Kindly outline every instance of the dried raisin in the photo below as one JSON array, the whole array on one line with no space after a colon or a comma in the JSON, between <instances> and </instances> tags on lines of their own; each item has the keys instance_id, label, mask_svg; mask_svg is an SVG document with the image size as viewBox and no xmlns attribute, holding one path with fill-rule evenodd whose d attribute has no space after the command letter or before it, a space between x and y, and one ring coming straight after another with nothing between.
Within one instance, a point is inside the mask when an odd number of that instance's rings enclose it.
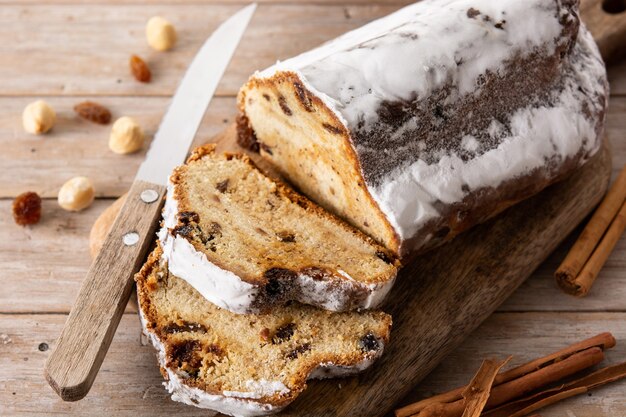
<instances>
[{"instance_id":1,"label":"dried raisin","mask_svg":"<svg viewBox=\"0 0 626 417\"><path fill-rule=\"evenodd\" d=\"M147 64L140 57L136 55L132 55L130 59L130 66L131 72L135 78L137 80L141 82L148 83L151 79L151 72Z\"/></svg>"},{"instance_id":2,"label":"dried raisin","mask_svg":"<svg viewBox=\"0 0 626 417\"><path fill-rule=\"evenodd\" d=\"M75 105L74 109L79 116L90 121L100 124L108 124L111 119L111 114L109 110L105 107L95 102L86 101Z\"/></svg>"},{"instance_id":3,"label":"dried raisin","mask_svg":"<svg viewBox=\"0 0 626 417\"><path fill-rule=\"evenodd\" d=\"M13 202L13 215L16 223L23 226L38 223L41 217L41 199L37 193L33 192L25 192L16 197Z\"/></svg>"}]
</instances>

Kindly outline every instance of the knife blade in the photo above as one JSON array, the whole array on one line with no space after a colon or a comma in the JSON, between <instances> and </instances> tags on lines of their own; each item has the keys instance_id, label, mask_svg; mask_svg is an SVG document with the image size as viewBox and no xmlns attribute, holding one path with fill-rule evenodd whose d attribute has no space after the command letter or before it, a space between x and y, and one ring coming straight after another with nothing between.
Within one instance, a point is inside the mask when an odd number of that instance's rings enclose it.
<instances>
[{"instance_id":1,"label":"knife blade","mask_svg":"<svg viewBox=\"0 0 626 417\"><path fill-rule=\"evenodd\" d=\"M183 162L209 103L240 39L244 32L256 8L256 4L252 4L237 12L217 28L203 45L190 65L172 100L169 108L162 120L158 130L154 137L146 158L139 168L136 179L142 180L158 184L165 184L169 175L173 168Z\"/></svg>"},{"instance_id":2,"label":"knife blade","mask_svg":"<svg viewBox=\"0 0 626 417\"><path fill-rule=\"evenodd\" d=\"M79 293L61 333L45 365L44 375L51 386L64 401L77 401L88 393L99 370L120 320L131 293L133 276L144 260L153 238L160 215L168 177L173 168L183 162L214 92L256 8L256 4L251 4L233 15L217 28L200 49L190 65L176 91L135 179L103 245L82 283Z\"/></svg>"}]
</instances>

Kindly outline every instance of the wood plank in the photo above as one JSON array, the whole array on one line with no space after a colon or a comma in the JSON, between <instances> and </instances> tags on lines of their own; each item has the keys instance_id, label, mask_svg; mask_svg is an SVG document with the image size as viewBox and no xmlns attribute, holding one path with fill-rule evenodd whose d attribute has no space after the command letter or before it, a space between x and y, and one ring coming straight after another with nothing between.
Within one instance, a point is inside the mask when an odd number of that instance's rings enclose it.
<instances>
[{"instance_id":1,"label":"wood plank","mask_svg":"<svg viewBox=\"0 0 626 417\"><path fill-rule=\"evenodd\" d=\"M54 315L0 315L0 416L9 417L43 415L118 416L207 416L211 413L171 401L161 384L162 378L159 373L153 347L141 343L139 319L133 314L126 314L114 339L109 353L89 395L79 402L69 403L61 401L43 379L42 367L51 349L41 352L37 347L45 342L52 348L67 316ZM513 353L513 366L603 331L612 331L618 340L618 345L607 354L607 363L616 363L626 358L626 313L522 313L495 313L457 349L402 403L449 389L469 380L483 358L494 355L500 358ZM574 398L541 412L544 417L574 415L578 417L615 416L626 415L626 405L622 399L626 384L623 380L594 392L589 396ZM350 389L352 380L337 380L333 382L338 390Z\"/></svg>"},{"instance_id":2,"label":"wood plank","mask_svg":"<svg viewBox=\"0 0 626 417\"><path fill-rule=\"evenodd\" d=\"M626 323L618 318L624 313L614 314L604 313L496 313L472 334L462 346L451 354L406 398L398 404L404 405L454 388L470 380L480 365L482 360L488 357L504 358L510 354L515 355L508 366L513 367L604 331L611 331L618 341L617 346L606 354L606 359L602 366L624 362L626 354ZM543 417L584 416L619 416L626 415L626 404L624 400L626 381L622 381L582 396L570 399L540 411Z\"/></svg>"},{"instance_id":3,"label":"wood plank","mask_svg":"<svg viewBox=\"0 0 626 417\"><path fill-rule=\"evenodd\" d=\"M3 61L15 64L0 66L0 95L171 95L188 65L202 43L222 21L239 9L240 5L216 4L209 7L195 4L171 5L121 5L113 6L106 4L84 5L12 5L0 7L0 38L13 41L4 43L0 48ZM396 10L397 6L366 5L354 6L295 4L260 5L257 10L218 88L218 95L234 95L251 73L274 63L276 59L283 59L309 49L348 30ZM148 48L144 36L144 26L148 18L156 13L165 16L178 28L179 42L175 49L167 53L158 53ZM145 57L153 71L153 82L143 85L133 80L128 69L128 59L133 52Z\"/></svg>"},{"instance_id":4,"label":"wood plank","mask_svg":"<svg viewBox=\"0 0 626 417\"><path fill-rule=\"evenodd\" d=\"M57 125L49 134L38 136L27 134L21 127L21 111L32 98L5 98L0 98L0 147L4 150L0 155L0 197L13 197L27 190L35 191L44 197L56 197L59 188L68 179L77 175L83 175L93 179L97 197L116 197L127 191L148 147L148 143L158 127L160 120L169 103L169 98L108 97L94 99L111 109L114 118L131 115L143 126L148 140L142 151L129 155L118 155L109 150L108 143L111 125L101 126L78 118L73 110L73 106L85 98L53 97L46 100L57 110ZM197 145L205 142L234 120L236 109L234 98L215 98L211 103L194 142Z\"/></svg>"},{"instance_id":5,"label":"wood plank","mask_svg":"<svg viewBox=\"0 0 626 417\"><path fill-rule=\"evenodd\" d=\"M0 291L0 312L69 312L82 281L91 263L88 248L88 234L95 218L110 204L112 200L97 200L92 207L78 213L63 211L54 200L43 200L43 218L38 225L27 227L16 226L10 214L12 201L2 200L0 204L0 229L6 238L0 239L0 265L2 265L2 291ZM130 311L136 311L136 302L130 305Z\"/></svg>"},{"instance_id":6,"label":"wood plank","mask_svg":"<svg viewBox=\"0 0 626 417\"><path fill-rule=\"evenodd\" d=\"M128 189L139 165L145 156L146 145L143 151L132 155L116 155L108 149L109 126L101 126L78 119L71 108L84 98L52 97L48 100L58 113L58 124L48 135L36 136L25 133L21 126L21 112L31 98L14 98L0 97L0 147L4 150L0 155L0 164L4 169L0 170L0 197L13 197L27 190L35 191L46 197L56 197L57 190L68 179L77 175L86 175L94 180L97 195L101 197L117 197ZM106 97L96 99L111 109L115 117L126 115L134 116L144 128L148 138L152 137L169 102L168 98ZM612 97L607 118L607 132L613 147L613 169L615 173L626 163L626 97ZM194 142L197 145L205 142L233 121L236 114L235 99L222 97L212 101Z\"/></svg>"},{"instance_id":7,"label":"wood plank","mask_svg":"<svg viewBox=\"0 0 626 417\"><path fill-rule=\"evenodd\" d=\"M601 271L589 294L583 298L577 298L566 294L557 287L553 274L582 230L582 224L561 244L533 274L531 278L524 282L512 296L500 307L498 311L626 311L626 304L614 296L621 293L620 297L626 297L626 237L622 237Z\"/></svg>"},{"instance_id":8,"label":"wood plank","mask_svg":"<svg viewBox=\"0 0 626 417\"><path fill-rule=\"evenodd\" d=\"M48 4L8 4L0 8L0 38L6 40L0 48L3 61L13 64L0 66L0 95L46 96L51 95L171 95L191 59L201 44L221 21L235 12L242 5L220 2L209 6L200 4ZM260 5L218 88L218 95L233 95L252 72L270 65L277 59L284 59L307 50L358 26L396 10L401 4L293 4L276 3ZM167 53L156 53L147 46L144 37L144 25L148 18L156 13L165 16L178 27L180 41L175 49ZM133 52L145 57L153 69L154 81L146 85L135 82L128 72L128 58ZM623 71L616 71L611 77L614 82L613 94L626 94L626 76Z\"/></svg>"}]
</instances>

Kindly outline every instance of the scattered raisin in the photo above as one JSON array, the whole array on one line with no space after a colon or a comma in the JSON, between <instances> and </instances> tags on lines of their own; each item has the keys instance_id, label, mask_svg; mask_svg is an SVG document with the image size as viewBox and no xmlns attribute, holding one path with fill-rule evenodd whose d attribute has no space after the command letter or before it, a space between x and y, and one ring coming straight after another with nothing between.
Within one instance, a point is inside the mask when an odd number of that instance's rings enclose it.
<instances>
[{"instance_id":1,"label":"scattered raisin","mask_svg":"<svg viewBox=\"0 0 626 417\"><path fill-rule=\"evenodd\" d=\"M337 134L338 135L342 133L342 129L340 128L327 123L323 123L322 126L324 129L333 134Z\"/></svg>"},{"instance_id":2,"label":"scattered raisin","mask_svg":"<svg viewBox=\"0 0 626 417\"><path fill-rule=\"evenodd\" d=\"M36 192L26 192L21 194L14 199L12 208L13 210L13 216L16 223L23 226L38 223L41 217L41 199Z\"/></svg>"},{"instance_id":3,"label":"scattered raisin","mask_svg":"<svg viewBox=\"0 0 626 417\"><path fill-rule=\"evenodd\" d=\"M206 333L207 329L204 325L197 323L193 323L184 321L180 324L172 322L167 324L162 330L166 333L194 332Z\"/></svg>"},{"instance_id":4,"label":"scattered raisin","mask_svg":"<svg viewBox=\"0 0 626 417\"><path fill-rule=\"evenodd\" d=\"M286 100L284 96L280 95L278 98L279 105L281 109L287 116L291 116L293 114L291 110L288 106Z\"/></svg>"},{"instance_id":5,"label":"scattered raisin","mask_svg":"<svg viewBox=\"0 0 626 417\"><path fill-rule=\"evenodd\" d=\"M100 124L108 124L111 119L111 114L109 110L105 107L97 103L89 101L85 101L78 104L74 106L75 112L81 117L92 122Z\"/></svg>"},{"instance_id":6,"label":"scattered raisin","mask_svg":"<svg viewBox=\"0 0 626 417\"><path fill-rule=\"evenodd\" d=\"M264 278L266 278L267 282L265 286L265 290L268 296L275 298L281 297L287 290L286 286L286 282L293 281L297 276L296 272L288 269L280 268L272 268L264 272Z\"/></svg>"},{"instance_id":7,"label":"scattered raisin","mask_svg":"<svg viewBox=\"0 0 626 417\"><path fill-rule=\"evenodd\" d=\"M186 224L178 226L176 226L173 230L172 228L172 233L175 237L179 235L183 237L192 238L195 231L197 231L197 228L192 225Z\"/></svg>"},{"instance_id":8,"label":"scattered raisin","mask_svg":"<svg viewBox=\"0 0 626 417\"><path fill-rule=\"evenodd\" d=\"M220 346L216 344L211 344L206 348L206 352L209 353L210 353L219 357L223 357L225 353L223 349Z\"/></svg>"},{"instance_id":9,"label":"scattered raisin","mask_svg":"<svg viewBox=\"0 0 626 417\"><path fill-rule=\"evenodd\" d=\"M276 233L277 238L282 242L287 243L291 243L295 242L295 235L291 233L285 231L281 231L281 232Z\"/></svg>"},{"instance_id":10,"label":"scattered raisin","mask_svg":"<svg viewBox=\"0 0 626 417\"><path fill-rule=\"evenodd\" d=\"M225 180L220 182L216 184L216 188L219 192L224 193L227 189L229 183L229 179L227 179Z\"/></svg>"},{"instance_id":11,"label":"scattered raisin","mask_svg":"<svg viewBox=\"0 0 626 417\"><path fill-rule=\"evenodd\" d=\"M150 82L151 78L151 72L147 64L140 57L136 55L132 55L129 62L132 75L134 76L136 80L145 83Z\"/></svg>"},{"instance_id":12,"label":"scattered raisin","mask_svg":"<svg viewBox=\"0 0 626 417\"><path fill-rule=\"evenodd\" d=\"M359 340L359 347L363 352L375 351L379 349L380 345L373 333L369 332Z\"/></svg>"},{"instance_id":13,"label":"scattered raisin","mask_svg":"<svg viewBox=\"0 0 626 417\"><path fill-rule=\"evenodd\" d=\"M259 152L259 144L256 136L254 130L250 126L248 119L244 114L239 114L236 119L237 133L237 141L238 145L253 152Z\"/></svg>"},{"instance_id":14,"label":"scattered raisin","mask_svg":"<svg viewBox=\"0 0 626 417\"><path fill-rule=\"evenodd\" d=\"M183 211L178 214L178 218L181 223L184 224L188 224L189 222L193 222L198 223L199 221L199 217L198 213L191 211Z\"/></svg>"},{"instance_id":15,"label":"scattered raisin","mask_svg":"<svg viewBox=\"0 0 626 417\"><path fill-rule=\"evenodd\" d=\"M311 350L311 346L310 343L306 343L302 345L297 347L288 353L287 352L286 358L292 360L296 359L299 355Z\"/></svg>"},{"instance_id":16,"label":"scattered raisin","mask_svg":"<svg viewBox=\"0 0 626 417\"><path fill-rule=\"evenodd\" d=\"M293 335L296 327L296 323L289 323L284 325L277 329L277 330L272 338L272 344L278 344L289 340Z\"/></svg>"},{"instance_id":17,"label":"scattered raisin","mask_svg":"<svg viewBox=\"0 0 626 417\"><path fill-rule=\"evenodd\" d=\"M294 82L294 86L296 93L296 95L298 99L304 108L307 112L313 112L313 109L311 101L304 86L299 82Z\"/></svg>"},{"instance_id":18,"label":"scattered raisin","mask_svg":"<svg viewBox=\"0 0 626 417\"><path fill-rule=\"evenodd\" d=\"M376 256L386 263L388 264L392 264L394 263L392 258L384 252L382 251L377 251L376 254Z\"/></svg>"},{"instance_id":19,"label":"scattered raisin","mask_svg":"<svg viewBox=\"0 0 626 417\"><path fill-rule=\"evenodd\" d=\"M186 371L189 372L188 368L198 368L201 364L201 360L200 353L202 348L199 342L194 340L187 341L181 341L174 344L169 348L169 352L170 363L177 368L187 368Z\"/></svg>"},{"instance_id":20,"label":"scattered raisin","mask_svg":"<svg viewBox=\"0 0 626 417\"><path fill-rule=\"evenodd\" d=\"M263 143L259 142L260 146L260 150L261 149L265 152L270 155L273 155L273 153L270 147Z\"/></svg>"}]
</instances>

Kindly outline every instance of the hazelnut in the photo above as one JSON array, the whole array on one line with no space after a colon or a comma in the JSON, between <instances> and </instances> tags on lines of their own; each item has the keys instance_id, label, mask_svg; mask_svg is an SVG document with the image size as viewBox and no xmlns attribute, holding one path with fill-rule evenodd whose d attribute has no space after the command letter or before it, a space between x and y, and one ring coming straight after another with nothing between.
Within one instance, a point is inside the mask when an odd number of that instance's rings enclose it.
<instances>
[{"instance_id":1,"label":"hazelnut","mask_svg":"<svg viewBox=\"0 0 626 417\"><path fill-rule=\"evenodd\" d=\"M40 134L48 132L54 125L56 121L56 114L53 108L43 100L38 100L27 105L24 110L22 116L23 127L28 132L34 134Z\"/></svg>"},{"instance_id":2,"label":"hazelnut","mask_svg":"<svg viewBox=\"0 0 626 417\"><path fill-rule=\"evenodd\" d=\"M70 211L79 211L88 207L94 202L95 192L92 182L86 177L80 177L80 176L71 179L64 184L59 191L58 196L58 204L64 209Z\"/></svg>"},{"instance_id":3,"label":"hazelnut","mask_svg":"<svg viewBox=\"0 0 626 417\"><path fill-rule=\"evenodd\" d=\"M174 26L168 21L162 17L158 16L154 16L148 20L146 27L146 36L148 44L154 49L158 51L165 51L173 47L177 39L177 35Z\"/></svg>"},{"instance_id":4,"label":"hazelnut","mask_svg":"<svg viewBox=\"0 0 626 417\"><path fill-rule=\"evenodd\" d=\"M109 146L112 151L119 154L125 154L134 152L139 150L143 147L144 137L143 130L135 120L129 117L121 117L115 121L112 127L109 142Z\"/></svg>"}]
</instances>

